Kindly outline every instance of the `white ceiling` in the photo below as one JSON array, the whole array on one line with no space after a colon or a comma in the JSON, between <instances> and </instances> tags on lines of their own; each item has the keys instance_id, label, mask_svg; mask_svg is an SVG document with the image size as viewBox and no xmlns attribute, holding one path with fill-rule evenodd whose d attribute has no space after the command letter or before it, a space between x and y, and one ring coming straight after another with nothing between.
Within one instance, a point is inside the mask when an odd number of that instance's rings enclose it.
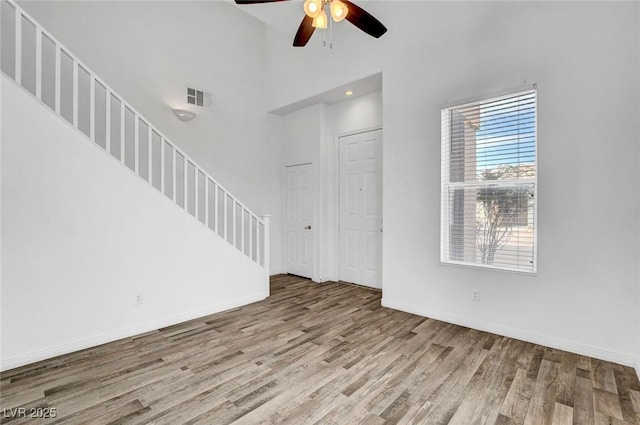
<instances>
[{"instance_id":1,"label":"white ceiling","mask_svg":"<svg viewBox=\"0 0 640 425\"><path fill-rule=\"evenodd\" d=\"M319 103L332 104L344 101L380 90L382 87L382 74L378 73L335 88L330 90L285 106L269 112L278 115L283 116L295 111L300 110L312 105ZM346 96L344 92L348 90L353 92L353 96Z\"/></svg>"},{"instance_id":2,"label":"white ceiling","mask_svg":"<svg viewBox=\"0 0 640 425\"><path fill-rule=\"evenodd\" d=\"M303 0L292 0L290 1L283 1L271 3L246 5L235 5L241 10L253 16L275 30L293 39L300 24L304 16L303 5Z\"/></svg>"}]
</instances>

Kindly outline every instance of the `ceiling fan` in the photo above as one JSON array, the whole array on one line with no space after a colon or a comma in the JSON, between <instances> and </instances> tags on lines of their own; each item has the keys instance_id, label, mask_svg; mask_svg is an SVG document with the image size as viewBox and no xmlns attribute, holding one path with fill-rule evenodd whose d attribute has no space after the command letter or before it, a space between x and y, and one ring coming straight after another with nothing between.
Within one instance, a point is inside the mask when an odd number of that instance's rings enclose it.
<instances>
[{"instance_id":1,"label":"ceiling fan","mask_svg":"<svg viewBox=\"0 0 640 425\"><path fill-rule=\"evenodd\" d=\"M293 42L293 46L298 47L305 46L313 34L316 28L327 28L328 19L325 9L328 7L331 16L335 22L339 22L345 19L366 33L376 38L381 37L388 29L377 19L359 6L348 0L305 0L304 5L305 15L298 29ZM272 3L288 0L234 0L238 5Z\"/></svg>"}]
</instances>

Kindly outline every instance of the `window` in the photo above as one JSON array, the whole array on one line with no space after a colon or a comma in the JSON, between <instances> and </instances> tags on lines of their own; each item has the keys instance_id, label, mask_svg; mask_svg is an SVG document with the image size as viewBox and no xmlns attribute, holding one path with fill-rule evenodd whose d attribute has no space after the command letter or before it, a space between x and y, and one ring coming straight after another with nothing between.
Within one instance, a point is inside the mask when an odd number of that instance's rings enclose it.
<instances>
[{"instance_id":1,"label":"window","mask_svg":"<svg viewBox=\"0 0 640 425\"><path fill-rule=\"evenodd\" d=\"M444 109L441 113L442 127L442 166L441 223L441 262L446 263L532 273L536 273L536 201L537 197L536 124L536 90L531 90Z\"/></svg>"}]
</instances>

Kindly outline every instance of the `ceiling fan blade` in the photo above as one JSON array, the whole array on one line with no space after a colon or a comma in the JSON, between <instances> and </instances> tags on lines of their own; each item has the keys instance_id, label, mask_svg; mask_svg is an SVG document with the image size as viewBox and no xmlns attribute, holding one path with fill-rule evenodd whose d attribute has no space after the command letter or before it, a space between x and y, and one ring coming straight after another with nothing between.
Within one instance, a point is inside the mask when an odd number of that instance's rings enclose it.
<instances>
[{"instance_id":1,"label":"ceiling fan blade","mask_svg":"<svg viewBox=\"0 0 640 425\"><path fill-rule=\"evenodd\" d=\"M270 3L275 2L286 1L288 0L235 0L235 3L240 5L253 4Z\"/></svg>"},{"instance_id":2,"label":"ceiling fan blade","mask_svg":"<svg viewBox=\"0 0 640 425\"><path fill-rule=\"evenodd\" d=\"M388 30L381 22L366 11L352 2L347 0L341 0L348 6L348 11L346 19L354 25L366 33L376 38L380 37Z\"/></svg>"},{"instance_id":3,"label":"ceiling fan blade","mask_svg":"<svg viewBox=\"0 0 640 425\"><path fill-rule=\"evenodd\" d=\"M315 30L315 27L313 27L313 19L306 15L305 15L298 29L294 39L293 46L297 47L301 47L305 46L311 37Z\"/></svg>"}]
</instances>

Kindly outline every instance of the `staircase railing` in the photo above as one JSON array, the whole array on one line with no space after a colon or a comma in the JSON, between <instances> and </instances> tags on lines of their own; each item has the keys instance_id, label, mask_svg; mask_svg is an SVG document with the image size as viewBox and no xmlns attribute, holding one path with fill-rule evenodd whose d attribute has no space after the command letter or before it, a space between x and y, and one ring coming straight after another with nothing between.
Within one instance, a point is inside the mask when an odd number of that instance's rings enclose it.
<instances>
[{"instance_id":1,"label":"staircase railing","mask_svg":"<svg viewBox=\"0 0 640 425\"><path fill-rule=\"evenodd\" d=\"M2 47L1 68L2 72L109 154L200 222L265 269L268 282L269 248L269 215L258 217L204 170L183 151L171 142L156 128L87 67L22 9L11 0L1 0Z\"/></svg>"}]
</instances>

